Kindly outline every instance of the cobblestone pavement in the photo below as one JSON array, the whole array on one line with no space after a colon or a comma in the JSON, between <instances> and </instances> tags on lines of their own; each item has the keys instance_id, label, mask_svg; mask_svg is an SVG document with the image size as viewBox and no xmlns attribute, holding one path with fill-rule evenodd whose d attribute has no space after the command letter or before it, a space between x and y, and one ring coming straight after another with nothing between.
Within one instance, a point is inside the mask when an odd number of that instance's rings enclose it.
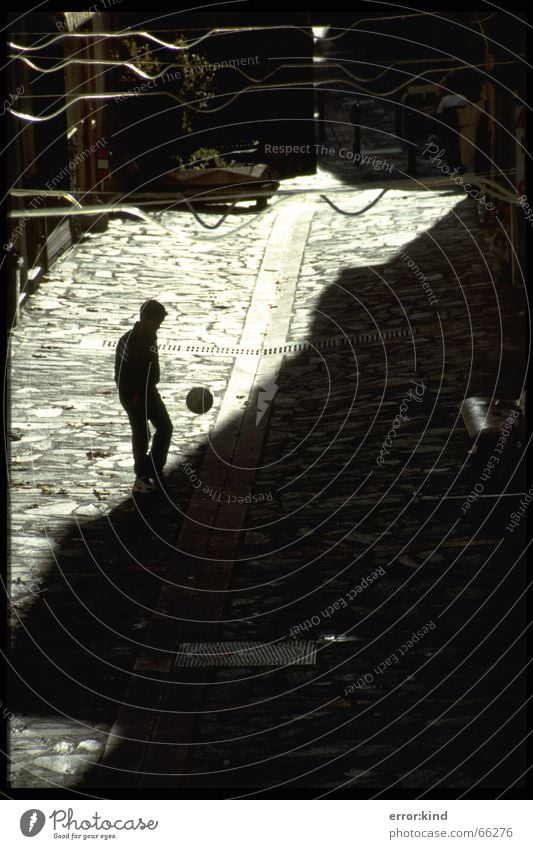
<instances>
[{"instance_id":1,"label":"cobblestone pavement","mask_svg":"<svg viewBox=\"0 0 533 849\"><path fill-rule=\"evenodd\" d=\"M246 212L229 216L219 229L207 234L188 213L168 211L154 217L175 231L174 239L155 226L113 218L106 233L89 236L63 256L29 302L11 338L11 611L15 636L10 690L12 787L68 789L105 796L105 787L217 787L233 794L277 787L311 787L314 791L505 786L520 777L521 755L504 749L497 732L504 723L520 740L522 687L517 680L522 654L508 650L523 627L518 599L522 584L518 536L503 532L517 497L480 500L465 515L460 508L475 481L458 404L470 394L517 396L522 382L521 324L506 290L493 278L492 232L480 226L473 203L457 190L419 191L408 185L391 187L380 201L359 218L339 214L316 195L294 196L254 218ZM159 298L171 313L159 332L163 395L174 423L169 497L132 500L129 431L112 383L113 343L135 319L140 301ZM180 640L284 642L296 638L318 640L317 666L183 668L174 663ZM385 180L330 197L346 212L359 211L377 196ZM283 188L345 186L344 163L336 175L330 164L316 176L283 183ZM210 387L216 401L208 415L194 416L183 402L193 385ZM404 415L384 464L376 461L402 405ZM515 475L508 492L524 492L523 480ZM430 285L434 301L429 296L411 260ZM287 243L276 260L276 250L285 228ZM430 623L423 636L407 645L412 634ZM509 480L500 476L490 483L502 489Z\"/></svg>"}]
</instances>

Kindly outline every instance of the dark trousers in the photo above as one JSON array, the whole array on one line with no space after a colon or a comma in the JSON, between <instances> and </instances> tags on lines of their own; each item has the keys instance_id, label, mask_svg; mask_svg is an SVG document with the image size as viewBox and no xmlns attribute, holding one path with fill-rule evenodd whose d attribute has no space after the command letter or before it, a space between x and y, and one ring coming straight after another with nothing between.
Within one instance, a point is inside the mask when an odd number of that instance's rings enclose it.
<instances>
[{"instance_id":1,"label":"dark trousers","mask_svg":"<svg viewBox=\"0 0 533 849\"><path fill-rule=\"evenodd\" d=\"M172 433L173 427L164 403L155 387L148 389L140 395L139 405L135 406L131 396L119 390L120 401L126 412L130 422L132 437L132 447L134 462L134 469L136 476L153 476L161 473L166 461ZM150 452L148 453L150 437L150 430L148 422L151 422L155 429Z\"/></svg>"},{"instance_id":2,"label":"dark trousers","mask_svg":"<svg viewBox=\"0 0 533 849\"><path fill-rule=\"evenodd\" d=\"M445 126L438 127L446 153L448 165L452 168L461 167L460 139L458 117L456 107L448 107L443 110L439 117Z\"/></svg>"}]
</instances>

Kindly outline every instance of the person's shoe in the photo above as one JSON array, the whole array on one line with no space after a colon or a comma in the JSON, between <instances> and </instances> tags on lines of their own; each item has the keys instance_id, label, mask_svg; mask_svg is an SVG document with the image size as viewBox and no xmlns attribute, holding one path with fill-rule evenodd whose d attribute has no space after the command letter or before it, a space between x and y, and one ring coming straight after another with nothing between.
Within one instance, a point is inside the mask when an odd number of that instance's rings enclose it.
<instances>
[{"instance_id":1,"label":"person's shoe","mask_svg":"<svg viewBox=\"0 0 533 849\"><path fill-rule=\"evenodd\" d=\"M137 477L132 488L132 493L143 494L150 493L155 490L155 486L147 476L143 476L141 477Z\"/></svg>"},{"instance_id":2,"label":"person's shoe","mask_svg":"<svg viewBox=\"0 0 533 849\"><path fill-rule=\"evenodd\" d=\"M166 501L174 503L175 494L170 485L169 477L164 474L162 470L159 470L150 476L150 477L155 487L156 493Z\"/></svg>"},{"instance_id":3,"label":"person's shoe","mask_svg":"<svg viewBox=\"0 0 533 849\"><path fill-rule=\"evenodd\" d=\"M149 476L155 489L161 492L168 492L167 480L165 476L161 470Z\"/></svg>"}]
</instances>

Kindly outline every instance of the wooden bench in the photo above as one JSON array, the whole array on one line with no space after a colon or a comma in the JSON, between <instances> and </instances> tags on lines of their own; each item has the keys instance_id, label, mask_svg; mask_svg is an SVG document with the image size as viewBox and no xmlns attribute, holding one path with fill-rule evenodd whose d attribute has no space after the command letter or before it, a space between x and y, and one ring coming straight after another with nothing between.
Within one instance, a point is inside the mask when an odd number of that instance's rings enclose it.
<instances>
[{"instance_id":1,"label":"wooden bench","mask_svg":"<svg viewBox=\"0 0 533 849\"><path fill-rule=\"evenodd\" d=\"M490 454L502 436L502 430L506 429L511 431L505 442L506 447L517 449L523 443L525 435L524 419L525 397L519 399L507 400L500 399L492 402L490 398L482 397L471 397L462 402L460 409L461 414L469 436L472 441L471 454L477 454L483 457ZM505 422L510 416L514 416L512 425L505 426Z\"/></svg>"}]
</instances>

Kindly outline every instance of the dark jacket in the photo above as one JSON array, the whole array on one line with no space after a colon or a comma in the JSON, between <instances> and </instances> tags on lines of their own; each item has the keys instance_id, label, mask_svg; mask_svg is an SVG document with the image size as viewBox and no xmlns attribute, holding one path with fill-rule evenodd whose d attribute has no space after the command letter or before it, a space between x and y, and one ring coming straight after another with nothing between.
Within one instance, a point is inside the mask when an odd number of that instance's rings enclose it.
<instances>
[{"instance_id":1,"label":"dark jacket","mask_svg":"<svg viewBox=\"0 0 533 849\"><path fill-rule=\"evenodd\" d=\"M136 322L133 328L121 337L117 344L115 356L115 381L121 394L133 395L138 394L144 395L147 389L154 387L159 382L160 376L159 363L157 349L157 337L155 333L145 335L140 332L140 322Z\"/></svg>"}]
</instances>

